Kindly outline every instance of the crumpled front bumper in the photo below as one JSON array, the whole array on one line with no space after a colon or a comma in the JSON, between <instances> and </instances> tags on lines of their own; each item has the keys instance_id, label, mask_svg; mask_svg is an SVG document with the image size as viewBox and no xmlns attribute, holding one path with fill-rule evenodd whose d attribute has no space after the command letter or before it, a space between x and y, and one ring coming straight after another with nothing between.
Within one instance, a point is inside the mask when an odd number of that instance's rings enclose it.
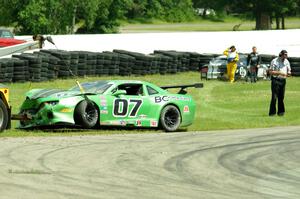
<instances>
[{"instance_id":1,"label":"crumpled front bumper","mask_svg":"<svg viewBox=\"0 0 300 199\"><path fill-rule=\"evenodd\" d=\"M43 126L53 126L53 125L65 123L66 124L73 125L75 124L73 116L74 109L70 108L54 107L50 105L45 105L44 107L39 109L38 111L32 110L22 110L21 109L20 114L13 116L17 119L21 121L20 122L19 128L23 129L28 128Z\"/></svg>"}]
</instances>

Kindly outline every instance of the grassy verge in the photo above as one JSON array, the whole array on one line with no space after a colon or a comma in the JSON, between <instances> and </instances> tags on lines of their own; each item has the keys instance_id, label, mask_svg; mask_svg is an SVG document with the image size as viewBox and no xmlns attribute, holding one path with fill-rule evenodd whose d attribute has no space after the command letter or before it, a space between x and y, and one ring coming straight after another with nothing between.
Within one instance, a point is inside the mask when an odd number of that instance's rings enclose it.
<instances>
[{"instance_id":1,"label":"grassy verge","mask_svg":"<svg viewBox=\"0 0 300 199\"><path fill-rule=\"evenodd\" d=\"M216 21L200 19L196 20L192 22L178 23L170 23L159 21L154 21L150 23L140 23L136 22L130 23L124 23L120 28L120 33L143 32L177 32L200 31L232 31L233 27L240 24L238 30L243 31L255 30L255 20L245 20L233 17L227 17L222 21ZM300 18L293 17L295 18L286 18L286 29L295 29L300 28ZM271 25L274 30L276 26L275 22Z\"/></svg>"},{"instance_id":2,"label":"grassy verge","mask_svg":"<svg viewBox=\"0 0 300 199\"><path fill-rule=\"evenodd\" d=\"M299 104L300 94L299 90L300 84L300 78L292 77L287 80L286 97L285 101L286 107L286 115L283 117L269 117L268 112L270 97L270 81L260 81L255 84L252 84L241 81L231 84L222 81L214 80L204 81L204 88L200 89L190 88L189 93L193 96L197 103L197 111L194 124L187 129L191 131L199 131L229 129L256 128L295 125L300 125L300 108ZM0 136L42 136L65 135L83 135L133 133L162 132L154 130L136 130L130 129L124 130L120 129L114 130L109 129L97 130L87 130L67 129L51 131L23 131L15 129L17 122L13 120L13 128L0 134ZM24 95L29 89L38 88L54 88L67 89L75 85L75 79L69 79L67 80L60 80L38 83L16 83L8 85L11 92L10 100L13 107L13 113L17 113L20 106L24 99ZM189 72L172 75L152 75L140 77L121 77L117 76L111 77L92 77L77 79L81 82L90 81L101 79L136 79L148 81L160 85L170 85L195 83L200 81L199 73L195 72ZM170 92L178 91L175 89Z\"/></svg>"}]
</instances>

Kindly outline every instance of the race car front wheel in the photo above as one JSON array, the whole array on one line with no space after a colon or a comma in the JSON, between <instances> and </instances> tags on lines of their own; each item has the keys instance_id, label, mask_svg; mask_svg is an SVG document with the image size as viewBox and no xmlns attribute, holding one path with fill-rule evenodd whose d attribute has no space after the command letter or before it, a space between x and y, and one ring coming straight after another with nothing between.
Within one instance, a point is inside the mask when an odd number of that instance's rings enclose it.
<instances>
[{"instance_id":1,"label":"race car front wheel","mask_svg":"<svg viewBox=\"0 0 300 199\"><path fill-rule=\"evenodd\" d=\"M176 131L180 125L181 121L181 116L179 111L176 106L170 105L166 105L168 106L164 107L161 113L160 118L160 123L163 129L168 132Z\"/></svg>"},{"instance_id":2,"label":"race car front wheel","mask_svg":"<svg viewBox=\"0 0 300 199\"><path fill-rule=\"evenodd\" d=\"M93 104L93 102L86 100L84 100L77 105L74 112L74 119L76 124L81 126L85 128L91 128L96 126L99 119L99 113L96 107L97 106Z\"/></svg>"}]
</instances>

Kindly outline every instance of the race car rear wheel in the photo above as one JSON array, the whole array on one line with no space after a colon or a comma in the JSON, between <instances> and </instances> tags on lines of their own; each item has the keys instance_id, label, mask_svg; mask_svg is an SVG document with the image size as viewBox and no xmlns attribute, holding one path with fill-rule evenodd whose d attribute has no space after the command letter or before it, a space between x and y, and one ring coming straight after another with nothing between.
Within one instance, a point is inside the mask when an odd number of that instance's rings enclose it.
<instances>
[{"instance_id":1,"label":"race car rear wheel","mask_svg":"<svg viewBox=\"0 0 300 199\"><path fill-rule=\"evenodd\" d=\"M86 100L84 100L77 105L74 112L74 119L76 124L81 126L85 128L92 128L96 126L99 121L99 113L97 108L95 104L93 104L93 102Z\"/></svg>"},{"instance_id":2,"label":"race car rear wheel","mask_svg":"<svg viewBox=\"0 0 300 199\"><path fill-rule=\"evenodd\" d=\"M169 132L176 131L180 125L181 121L181 117L180 112L177 107L176 107L172 105L166 105L168 106L164 107L161 113L160 118L160 124L165 131Z\"/></svg>"}]
</instances>

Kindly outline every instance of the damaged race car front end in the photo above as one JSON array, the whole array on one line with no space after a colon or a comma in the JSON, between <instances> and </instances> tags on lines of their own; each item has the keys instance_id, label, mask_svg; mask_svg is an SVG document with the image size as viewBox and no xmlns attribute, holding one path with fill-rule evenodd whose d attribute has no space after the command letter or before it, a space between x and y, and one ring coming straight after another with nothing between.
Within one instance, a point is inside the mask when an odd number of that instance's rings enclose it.
<instances>
[{"instance_id":1,"label":"damaged race car front end","mask_svg":"<svg viewBox=\"0 0 300 199\"><path fill-rule=\"evenodd\" d=\"M20 124L19 128L30 128L40 126L60 125L75 125L73 114L74 116L74 107L77 103L83 99L83 97L79 95L75 95L78 93L71 93L75 96L70 97L70 93L61 90L45 89L41 90L37 89L31 91L26 94L26 99L21 106L19 114L16 117L20 120Z\"/></svg>"}]
</instances>

